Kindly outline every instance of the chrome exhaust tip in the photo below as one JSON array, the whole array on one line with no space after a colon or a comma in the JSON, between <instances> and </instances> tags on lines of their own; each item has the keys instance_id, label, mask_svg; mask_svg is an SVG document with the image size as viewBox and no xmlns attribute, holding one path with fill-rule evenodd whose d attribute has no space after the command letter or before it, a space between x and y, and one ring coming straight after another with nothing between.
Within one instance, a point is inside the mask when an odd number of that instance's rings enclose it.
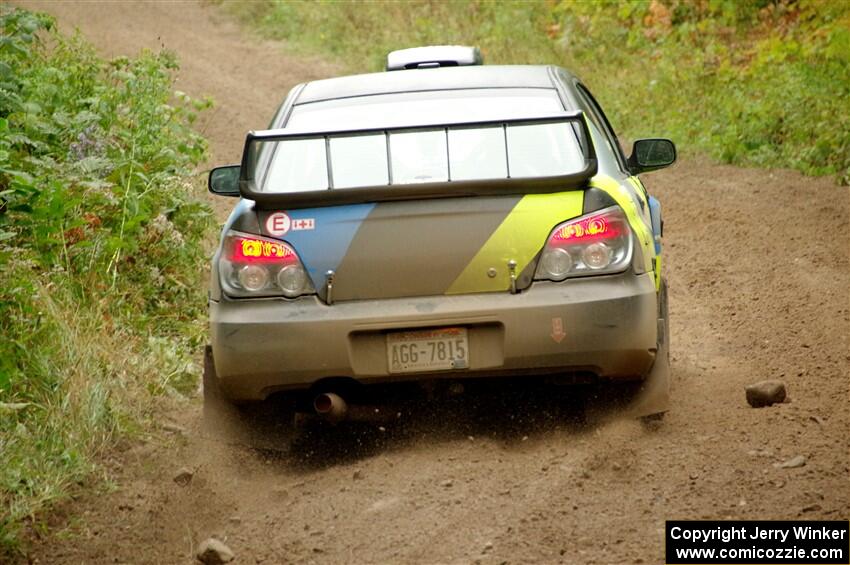
<instances>
[{"instance_id":1,"label":"chrome exhaust tip","mask_svg":"<svg viewBox=\"0 0 850 565\"><path fill-rule=\"evenodd\" d=\"M318 415L331 422L337 422L341 421L345 418L348 411L348 406L344 399L334 393L321 393L315 397L313 404L313 408Z\"/></svg>"}]
</instances>

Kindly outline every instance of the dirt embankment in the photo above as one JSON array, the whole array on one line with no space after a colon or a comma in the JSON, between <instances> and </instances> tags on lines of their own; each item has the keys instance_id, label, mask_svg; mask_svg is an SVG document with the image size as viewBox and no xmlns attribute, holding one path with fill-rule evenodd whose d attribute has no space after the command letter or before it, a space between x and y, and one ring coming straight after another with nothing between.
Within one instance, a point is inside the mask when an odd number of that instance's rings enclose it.
<instances>
[{"instance_id":1,"label":"dirt embankment","mask_svg":"<svg viewBox=\"0 0 850 565\"><path fill-rule=\"evenodd\" d=\"M55 519L56 534L35 547L31 558L42 563L191 563L196 543L213 534L225 539L241 563L315 562L320 563L478 563L661 563L665 518L846 519L850 513L848 414L850 242L848 191L827 179L810 179L789 171L740 169L691 158L646 180L665 205L665 266L669 279L674 386L672 411L659 429L650 432L629 421L589 428L512 417L510 410L478 421L459 414L452 423L412 422L403 430L368 430L312 444L309 437L289 452L256 451L199 433L200 402L170 415L184 432L163 432L117 456L114 493L83 495ZM177 52L182 65L178 87L195 96L211 93L219 105L204 126L217 163L236 159L246 129L264 127L290 85L330 73L330 67L288 56L280 45L259 41L223 18L215 6L173 2L85 4L29 2L57 15L64 28L76 26L107 55L165 46ZM770 408L750 409L744 401L743 386L766 377L785 380L792 402ZM171 481L181 466L195 471L188 487ZM773 465L798 455L806 456L805 466L786 470Z\"/></svg>"}]
</instances>

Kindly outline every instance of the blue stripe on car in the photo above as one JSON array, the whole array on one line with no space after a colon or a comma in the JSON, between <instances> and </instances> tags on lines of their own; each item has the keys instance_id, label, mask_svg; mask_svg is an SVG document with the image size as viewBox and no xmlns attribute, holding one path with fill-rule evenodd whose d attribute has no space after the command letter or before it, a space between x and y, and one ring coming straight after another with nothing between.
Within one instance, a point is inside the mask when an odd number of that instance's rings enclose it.
<instances>
[{"instance_id":1,"label":"blue stripe on car","mask_svg":"<svg viewBox=\"0 0 850 565\"><path fill-rule=\"evenodd\" d=\"M376 204L358 204L352 205L304 209L288 211L293 227L300 220L313 220L314 224L313 229L292 230L283 238L295 248L316 289L321 289L325 283L325 275L328 270L337 270L363 220L369 215Z\"/></svg>"}]
</instances>

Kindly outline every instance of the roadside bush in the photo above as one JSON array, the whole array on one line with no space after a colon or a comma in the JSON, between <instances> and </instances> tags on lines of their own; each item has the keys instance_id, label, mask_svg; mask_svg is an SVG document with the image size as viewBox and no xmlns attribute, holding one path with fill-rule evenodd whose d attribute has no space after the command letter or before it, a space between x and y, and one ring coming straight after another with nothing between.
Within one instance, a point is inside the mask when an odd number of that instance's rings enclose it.
<instances>
[{"instance_id":1,"label":"roadside bush","mask_svg":"<svg viewBox=\"0 0 850 565\"><path fill-rule=\"evenodd\" d=\"M230 3L226 6L242 20L272 37L289 41L292 47L336 56L356 72L381 70L389 50L428 44L472 44L480 46L488 63L557 63L574 71L588 83L624 137L669 136L686 152L702 151L728 163L795 168L812 175L834 175L845 184L850 182L850 3L827 0L662 0L631 2L604 0L542 2L465 0L356 3L352 2L263 0L249 3Z\"/></svg>"},{"instance_id":2,"label":"roadside bush","mask_svg":"<svg viewBox=\"0 0 850 565\"><path fill-rule=\"evenodd\" d=\"M194 194L190 173L205 155L205 141L190 129L196 113L208 105L171 91L176 60L170 53L143 53L138 57L103 61L83 39L59 36L50 17L0 6L0 337L0 501L0 553L14 549L23 519L38 527L38 511L68 493L71 485L86 478L96 466L98 456L125 432L142 429L158 398L180 395L194 388L198 371L191 353L199 348L204 336L204 245L212 223L211 211Z\"/></svg>"}]
</instances>

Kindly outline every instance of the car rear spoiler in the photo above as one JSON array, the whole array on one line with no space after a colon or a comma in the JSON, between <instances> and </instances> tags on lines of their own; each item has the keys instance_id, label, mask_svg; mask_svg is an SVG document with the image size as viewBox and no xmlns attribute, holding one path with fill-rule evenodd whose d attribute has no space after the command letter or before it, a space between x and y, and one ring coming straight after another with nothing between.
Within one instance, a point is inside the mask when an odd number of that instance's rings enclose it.
<instances>
[{"instance_id":1,"label":"car rear spoiler","mask_svg":"<svg viewBox=\"0 0 850 565\"><path fill-rule=\"evenodd\" d=\"M581 112L564 113L547 117L429 124L428 125L328 131L296 131L289 129L250 131L246 139L240 171L239 190L242 197L252 200L262 209L301 208L400 200L561 192L586 187L588 181L598 171L598 162L585 115ZM313 190L293 192L266 192L259 190L253 171L263 170L271 156L260 151L261 144L278 141L325 138L326 144L331 137L403 132L430 131L444 129L487 127L500 127L560 123L572 123L584 157L584 167L579 171L564 175L515 178L499 178L399 184L385 184L365 187ZM331 159L326 156L329 170Z\"/></svg>"}]
</instances>

